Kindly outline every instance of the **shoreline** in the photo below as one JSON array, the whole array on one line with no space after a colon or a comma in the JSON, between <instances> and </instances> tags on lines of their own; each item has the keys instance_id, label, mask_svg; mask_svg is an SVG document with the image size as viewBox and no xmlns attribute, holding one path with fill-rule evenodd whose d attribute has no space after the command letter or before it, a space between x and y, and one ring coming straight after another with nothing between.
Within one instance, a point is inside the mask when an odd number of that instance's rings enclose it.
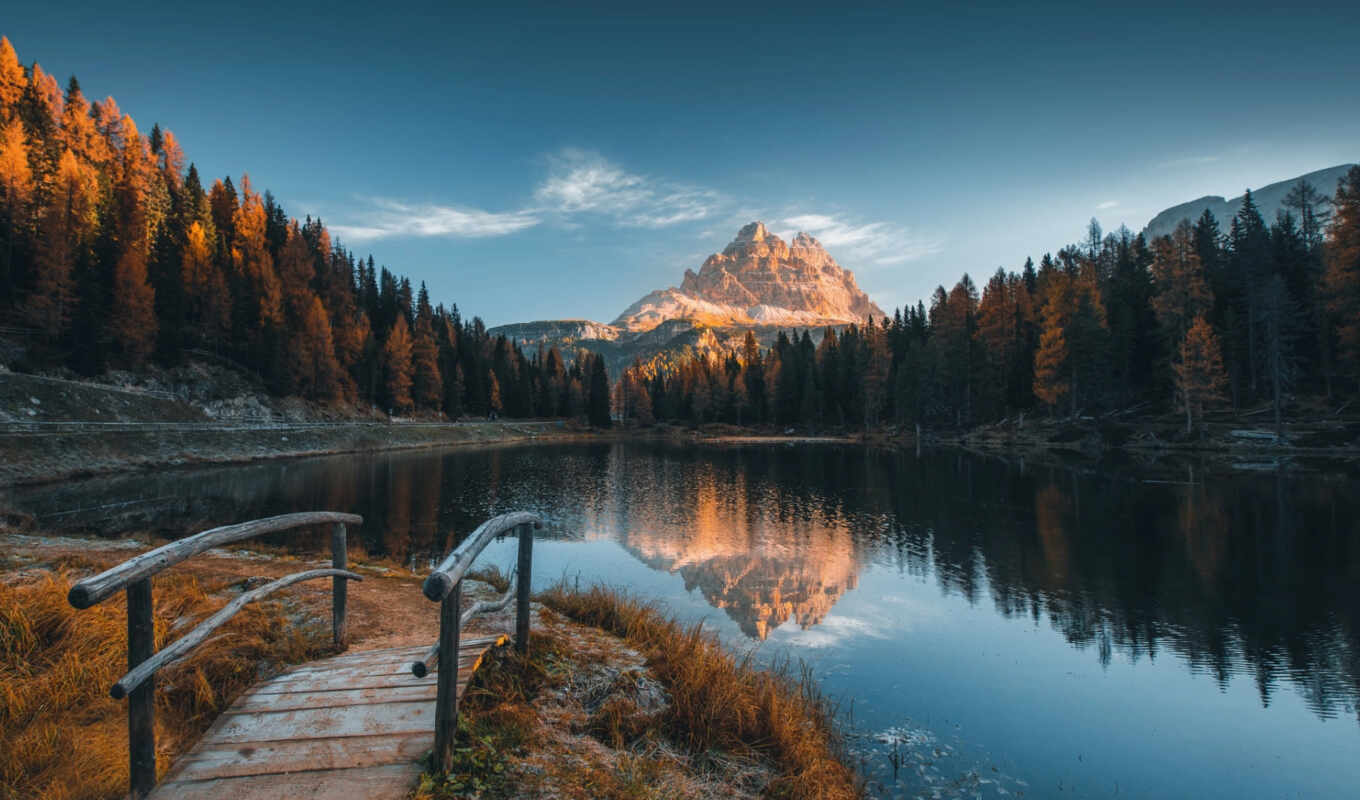
<instances>
[{"instance_id":1,"label":"shoreline","mask_svg":"<svg viewBox=\"0 0 1360 800\"><path fill-rule=\"evenodd\" d=\"M641 428L590 429L575 421L557 419L442 422L396 422L378 421L239 423L225 422L70 422L0 424L0 487L33 486L128 471L253 462L358 453L537 442L588 442L645 441L713 445L781 445L836 444L906 450L919 447L914 433L890 428L868 431L825 433L782 431L714 424L693 428L663 425ZM1162 420L1034 419L1022 426L1005 422L959 431L923 431L920 448L955 449L986 456L1052 458L1097 464L1108 459L1197 458L1240 470L1295 461L1318 461L1340 468L1360 464L1360 446L1343 441L1353 426L1338 420L1307 420L1287 426L1285 441L1277 443L1268 431L1247 427L1241 419L1206 424L1195 438L1162 437L1168 426ZM1342 443L1320 445L1318 426L1335 427Z\"/></svg>"},{"instance_id":2,"label":"shoreline","mask_svg":"<svg viewBox=\"0 0 1360 800\"><path fill-rule=\"evenodd\" d=\"M240 464L260 461L369 452L541 441L590 440L599 436L562 420L428 423L375 422L317 423L280 423L267 425L150 423L118 425L117 431L80 422L60 423L71 430L42 431L23 425L0 425L0 487L38 485L125 471L138 471L215 464Z\"/></svg>"}]
</instances>

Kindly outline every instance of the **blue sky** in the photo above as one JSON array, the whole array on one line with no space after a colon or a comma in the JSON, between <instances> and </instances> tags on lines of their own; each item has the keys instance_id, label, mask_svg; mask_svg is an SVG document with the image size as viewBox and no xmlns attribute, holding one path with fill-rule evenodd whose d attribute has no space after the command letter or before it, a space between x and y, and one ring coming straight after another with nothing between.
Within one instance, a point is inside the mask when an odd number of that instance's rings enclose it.
<instances>
[{"instance_id":1,"label":"blue sky","mask_svg":"<svg viewBox=\"0 0 1360 800\"><path fill-rule=\"evenodd\" d=\"M496 11L432 3L186 5L126 2L93 5L51 2L6 9L0 24L26 64L36 60L62 80L74 73L92 98L112 94L145 131L155 121L173 130L206 177L248 173L294 216L318 215L353 249L429 285L432 296L494 323L581 316L608 321L649 290L673 285L750 220L761 219L777 232L805 229L816 235L884 308L919 299L968 270L976 279L1079 239L1088 219L1138 229L1161 208L1206 194L1225 194L1360 158L1360 12L1354 4L1121 5L1110 11L1086 4L916 9L903 4L770 4L497 5Z\"/></svg>"}]
</instances>

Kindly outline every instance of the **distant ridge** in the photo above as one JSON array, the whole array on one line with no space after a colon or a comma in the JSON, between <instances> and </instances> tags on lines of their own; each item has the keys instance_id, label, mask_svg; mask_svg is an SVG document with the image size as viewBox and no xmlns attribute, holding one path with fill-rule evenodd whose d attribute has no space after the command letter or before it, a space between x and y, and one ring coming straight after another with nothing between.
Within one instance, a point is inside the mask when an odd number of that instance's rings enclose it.
<instances>
[{"instance_id":1,"label":"distant ridge","mask_svg":"<svg viewBox=\"0 0 1360 800\"><path fill-rule=\"evenodd\" d=\"M1230 199L1219 196L1208 196L1174 206L1159 213L1148 223L1143 232L1149 240L1172 233L1181 220L1187 219L1193 223L1206 209L1211 211L1218 220L1223 231L1227 231L1230 219L1237 214L1241 207L1243 194ZM1342 164L1267 185L1251 191L1254 201L1267 223L1273 222L1278 212L1284 208L1283 201L1292 187L1302 180L1308 181L1322 194L1330 197L1335 194L1338 182L1355 164Z\"/></svg>"}]
</instances>

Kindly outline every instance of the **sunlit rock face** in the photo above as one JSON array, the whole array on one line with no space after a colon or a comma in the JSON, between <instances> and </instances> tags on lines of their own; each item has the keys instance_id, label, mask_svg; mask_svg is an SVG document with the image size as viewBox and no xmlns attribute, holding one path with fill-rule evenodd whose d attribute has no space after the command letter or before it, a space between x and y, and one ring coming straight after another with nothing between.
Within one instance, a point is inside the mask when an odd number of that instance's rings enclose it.
<instances>
[{"instance_id":1,"label":"sunlit rock face","mask_svg":"<svg viewBox=\"0 0 1360 800\"><path fill-rule=\"evenodd\" d=\"M688 590L697 588L711 605L724 611L749 636L763 641L773 630L791 620L804 629L820 624L839 599L858 584L859 561L852 535L842 520L816 515L777 519L769 515L773 509L748 504L749 493L726 485L716 476L706 476L695 485L693 502L666 515L650 519L634 519L626 526L609 534L647 565L681 575Z\"/></svg>"},{"instance_id":2,"label":"sunlit rock face","mask_svg":"<svg viewBox=\"0 0 1360 800\"><path fill-rule=\"evenodd\" d=\"M721 253L710 255L697 273L688 269L680 286L650 293L621 314L613 325L631 331L646 331L669 319L692 319L711 325L775 325L808 326L856 323L884 314L857 285L853 273L840 267L815 238L800 231L789 245L768 231L761 221L747 224Z\"/></svg>"},{"instance_id":3,"label":"sunlit rock face","mask_svg":"<svg viewBox=\"0 0 1360 800\"><path fill-rule=\"evenodd\" d=\"M501 326L490 330L531 346L558 347L567 353L581 347L604 356L612 374L640 358L644 363L657 354L685 351L718 355L739 350L746 331L753 331L762 347L771 345L780 331L811 329L818 340L824 328L864 323L867 318L881 318L885 313L859 288L852 272L841 267L813 236L800 232L788 243L772 233L759 221L744 226L724 249L707 258L697 272L687 269L679 286L653 291L634 303L609 325L583 320L550 320Z\"/></svg>"}]
</instances>

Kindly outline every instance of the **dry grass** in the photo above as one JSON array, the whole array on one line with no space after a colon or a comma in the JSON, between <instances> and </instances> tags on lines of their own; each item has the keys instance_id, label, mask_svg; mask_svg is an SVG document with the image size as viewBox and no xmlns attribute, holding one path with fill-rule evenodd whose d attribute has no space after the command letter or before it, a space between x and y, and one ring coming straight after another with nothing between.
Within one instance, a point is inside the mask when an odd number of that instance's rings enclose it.
<instances>
[{"instance_id":1,"label":"dry grass","mask_svg":"<svg viewBox=\"0 0 1360 800\"><path fill-rule=\"evenodd\" d=\"M126 703L109 698L108 689L126 670L126 605L122 594L88 610L76 611L65 600L71 583L66 570L90 571L81 560L62 559L49 577L16 585L0 583L0 797L75 800L123 797L128 783ZM187 659L157 674L157 761L163 773L173 757L187 749L214 717L260 677L283 664L305 661L324 652L329 639L325 626L295 624L286 601L268 601L248 607ZM230 582L207 586L179 570L156 577L154 587L157 650L180 636L228 601L219 594Z\"/></svg>"},{"instance_id":2,"label":"dry grass","mask_svg":"<svg viewBox=\"0 0 1360 800\"><path fill-rule=\"evenodd\" d=\"M697 755L716 751L738 754L757 754L773 761L779 774L765 789L766 796L826 800L859 797L862 791L855 776L842 759L843 745L832 724L833 710L805 669L796 679L786 668L762 669L726 651L714 637L697 626L687 628L644 601L601 586L578 591L562 584L539 595L541 603L579 622L592 625L619 636L643 653L651 671L672 696L667 722L669 736ZM620 741L635 733L620 707L617 720L600 720L603 733Z\"/></svg>"}]
</instances>

